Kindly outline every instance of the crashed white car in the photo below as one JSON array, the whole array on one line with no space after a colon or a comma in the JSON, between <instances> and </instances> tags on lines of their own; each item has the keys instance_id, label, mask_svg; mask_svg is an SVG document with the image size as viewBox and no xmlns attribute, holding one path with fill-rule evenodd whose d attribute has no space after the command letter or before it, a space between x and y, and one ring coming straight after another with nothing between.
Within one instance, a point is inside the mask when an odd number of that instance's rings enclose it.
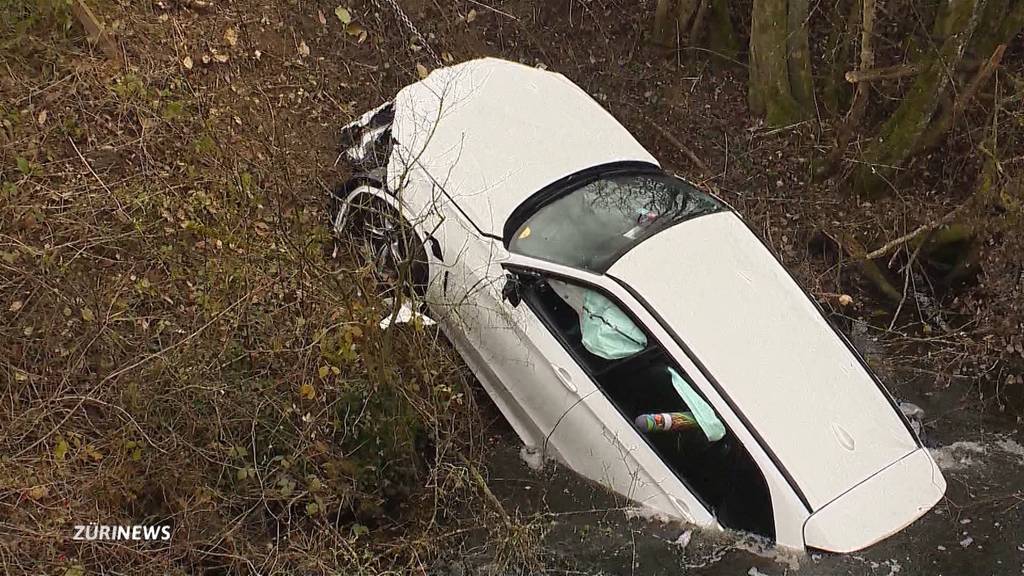
<instances>
[{"instance_id":1,"label":"crashed white car","mask_svg":"<svg viewBox=\"0 0 1024 576\"><path fill-rule=\"evenodd\" d=\"M336 193L335 231L363 242L382 277L405 280L426 305L525 444L654 511L705 527L738 529L767 536L783 546L845 552L861 549L897 532L928 511L944 494L945 479L883 385L741 217L720 200L668 172L607 112L563 75L495 59L480 59L435 71L345 128L349 156L359 173Z\"/></svg>"}]
</instances>

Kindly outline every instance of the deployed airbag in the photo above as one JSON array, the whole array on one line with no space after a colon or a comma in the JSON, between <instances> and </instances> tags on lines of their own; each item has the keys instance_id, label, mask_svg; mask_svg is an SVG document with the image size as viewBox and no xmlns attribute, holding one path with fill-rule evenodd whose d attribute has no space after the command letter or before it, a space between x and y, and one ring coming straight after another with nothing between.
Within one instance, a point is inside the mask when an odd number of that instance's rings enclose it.
<instances>
[{"instance_id":1,"label":"deployed airbag","mask_svg":"<svg viewBox=\"0 0 1024 576\"><path fill-rule=\"evenodd\" d=\"M630 318L613 303L594 290L585 290L583 301L583 312L580 318L583 345L590 352L602 358L612 360L628 357L645 349L647 345L647 338L643 331L632 322Z\"/></svg>"}]
</instances>

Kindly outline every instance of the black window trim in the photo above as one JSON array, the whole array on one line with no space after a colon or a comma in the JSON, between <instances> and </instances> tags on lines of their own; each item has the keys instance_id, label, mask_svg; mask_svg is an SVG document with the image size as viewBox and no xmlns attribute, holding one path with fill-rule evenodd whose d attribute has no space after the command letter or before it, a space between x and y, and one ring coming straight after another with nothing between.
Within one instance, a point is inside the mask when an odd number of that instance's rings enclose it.
<instances>
[{"instance_id":1,"label":"black window trim","mask_svg":"<svg viewBox=\"0 0 1024 576\"><path fill-rule=\"evenodd\" d=\"M502 264L505 270L513 274L523 274L539 278L556 278L594 290L607 298L631 319L655 344L650 344L634 356L621 360L626 360L648 353L654 345L660 347L667 358L682 374L687 375L673 355L639 318L629 306L625 306L616 296L603 287L573 276L520 264ZM553 326L547 314L537 311L530 298L522 298L532 313L569 355L626 422L632 428L629 418L607 395L595 379L586 362L580 360L578 352L567 343L560 330ZM805 498L771 452L765 448L763 439L752 429L749 422L721 392L702 364L695 360L689 350L681 345L684 351L705 378L709 380L755 439L769 455L773 462L782 472L787 481L810 512ZM659 454L647 436L636 432L647 446L719 524L715 509ZM620 285L664 327L663 319L651 311L649 306L628 287L613 277L606 275ZM761 466L753 461L766 485L771 508L773 529L777 527L775 508L770 487ZM722 421L725 428L749 455L749 450L728 424ZM693 386L694 391L710 406L714 407L698 386ZM666 332L675 340L675 333L666 328Z\"/></svg>"}]
</instances>

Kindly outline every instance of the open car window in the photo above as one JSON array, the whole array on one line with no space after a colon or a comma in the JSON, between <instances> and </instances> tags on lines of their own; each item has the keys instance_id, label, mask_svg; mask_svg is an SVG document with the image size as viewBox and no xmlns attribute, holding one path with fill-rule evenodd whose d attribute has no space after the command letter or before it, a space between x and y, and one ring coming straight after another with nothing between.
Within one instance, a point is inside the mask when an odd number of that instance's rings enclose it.
<instances>
[{"instance_id":1,"label":"open car window","mask_svg":"<svg viewBox=\"0 0 1024 576\"><path fill-rule=\"evenodd\" d=\"M683 220L723 210L723 205L712 197L682 180L660 172L617 174L591 180L540 208L523 223L510 239L509 249L513 252L581 269L602 273L631 248L653 234Z\"/></svg>"},{"instance_id":2,"label":"open car window","mask_svg":"<svg viewBox=\"0 0 1024 576\"><path fill-rule=\"evenodd\" d=\"M602 360L622 360L636 355L648 349L648 338L645 332L616 304L596 290L555 279L547 279L547 283L555 294L578 315L580 347L588 353ZM664 365L672 386L686 410L679 412L662 412L639 414L634 421L636 427L643 432L653 432L667 430L680 430L686 427L695 426L701 429L709 441L719 441L725 434L725 428L712 408L694 389L691 383L682 376L672 366Z\"/></svg>"},{"instance_id":3,"label":"open car window","mask_svg":"<svg viewBox=\"0 0 1024 576\"><path fill-rule=\"evenodd\" d=\"M690 377L622 305L600 290L564 279L526 274L519 274L523 300L591 378L604 395L678 477L718 518L723 525L774 538L774 523L770 495L762 472L741 443L728 429L714 409L693 385Z\"/></svg>"}]
</instances>

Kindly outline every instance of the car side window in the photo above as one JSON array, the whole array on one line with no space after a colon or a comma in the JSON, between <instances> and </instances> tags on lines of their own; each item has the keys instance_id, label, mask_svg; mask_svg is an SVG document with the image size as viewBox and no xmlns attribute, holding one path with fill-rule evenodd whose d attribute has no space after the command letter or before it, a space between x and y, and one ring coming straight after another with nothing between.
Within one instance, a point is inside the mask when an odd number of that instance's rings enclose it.
<instances>
[{"instance_id":1,"label":"car side window","mask_svg":"<svg viewBox=\"0 0 1024 576\"><path fill-rule=\"evenodd\" d=\"M658 342L612 297L600 290L565 279L533 274L519 274L523 300L589 375L600 390L689 489L703 501L725 526L774 538L774 522L769 491L761 471L744 447L727 428L713 408L693 385L689 377Z\"/></svg>"}]
</instances>

